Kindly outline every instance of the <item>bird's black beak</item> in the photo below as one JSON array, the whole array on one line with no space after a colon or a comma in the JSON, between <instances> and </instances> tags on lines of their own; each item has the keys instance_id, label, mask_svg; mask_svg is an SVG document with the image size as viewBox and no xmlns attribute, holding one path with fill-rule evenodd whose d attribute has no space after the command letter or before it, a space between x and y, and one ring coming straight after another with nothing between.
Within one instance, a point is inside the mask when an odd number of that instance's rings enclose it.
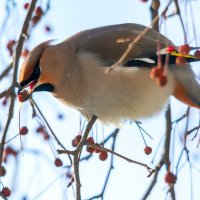
<instances>
[{"instance_id":1,"label":"bird's black beak","mask_svg":"<svg viewBox=\"0 0 200 200\"><path fill-rule=\"evenodd\" d=\"M20 102L23 102L28 100L31 96L33 92L40 92L42 91L53 92L55 87L51 84L50 83L46 83L38 85L37 82L32 86L31 87L31 83L26 86L20 86L18 90L18 98ZM27 91L28 86L29 88Z\"/></svg>"}]
</instances>

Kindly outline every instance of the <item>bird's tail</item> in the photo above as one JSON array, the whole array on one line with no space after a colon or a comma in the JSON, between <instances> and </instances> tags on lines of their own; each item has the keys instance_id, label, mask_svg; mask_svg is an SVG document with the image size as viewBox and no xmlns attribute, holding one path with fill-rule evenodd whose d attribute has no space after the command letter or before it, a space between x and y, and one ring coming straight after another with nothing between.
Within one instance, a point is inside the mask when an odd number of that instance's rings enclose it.
<instances>
[{"instance_id":1,"label":"bird's tail","mask_svg":"<svg viewBox=\"0 0 200 200\"><path fill-rule=\"evenodd\" d=\"M190 106L200 109L200 86L198 82L197 83L197 79L194 74L190 67L189 63L188 65L182 66L179 67L179 66L174 65L170 66L170 69L173 73L175 77L176 83L175 88L174 95L177 99Z\"/></svg>"}]
</instances>

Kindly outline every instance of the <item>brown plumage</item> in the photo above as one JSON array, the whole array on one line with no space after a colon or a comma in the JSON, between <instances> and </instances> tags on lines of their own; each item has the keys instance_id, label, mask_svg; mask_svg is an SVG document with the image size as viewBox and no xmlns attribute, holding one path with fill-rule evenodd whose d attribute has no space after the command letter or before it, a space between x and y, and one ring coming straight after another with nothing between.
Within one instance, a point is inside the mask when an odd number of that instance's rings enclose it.
<instances>
[{"instance_id":1,"label":"brown plumage","mask_svg":"<svg viewBox=\"0 0 200 200\"><path fill-rule=\"evenodd\" d=\"M108 73L104 73L106 69L117 61L126 49L129 41L136 37L146 27L135 24L121 24L117 25L107 26L81 32L56 45L52 45L48 42L42 43L32 50L22 66L19 78L19 82L21 86L20 91L34 81L34 86L31 92L41 90L52 91L54 95L60 99L66 104L77 109L84 115L88 117L95 115L102 121L108 123L118 123L126 119L131 119L135 120L142 117L150 116L160 111L167 103L169 96L173 95L185 103L197 107L200 105L200 99L199 94L200 90L199 86L194 77L189 65L178 67L174 65L169 65L168 72L168 83L163 87L159 87L148 77L151 69L149 66L133 66L126 67L120 66ZM157 50L157 41L159 38L160 48L164 48L168 45L173 45L168 38L151 29L137 45L132 50L122 65L126 65L130 61L140 58L151 58ZM117 41L122 39L128 42L118 43Z\"/></svg>"}]
</instances>

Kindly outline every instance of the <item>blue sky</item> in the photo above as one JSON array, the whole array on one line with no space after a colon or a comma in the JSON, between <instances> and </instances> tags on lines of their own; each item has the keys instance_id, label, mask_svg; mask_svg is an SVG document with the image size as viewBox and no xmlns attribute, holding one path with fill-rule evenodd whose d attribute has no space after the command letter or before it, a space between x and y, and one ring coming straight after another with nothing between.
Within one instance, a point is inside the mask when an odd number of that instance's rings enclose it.
<instances>
[{"instance_id":1,"label":"blue sky","mask_svg":"<svg viewBox=\"0 0 200 200\"><path fill-rule=\"evenodd\" d=\"M61 41L73 34L82 30L106 25L124 23L137 23L145 25L150 25L150 17L149 8L150 2L144 3L138 0L126 0L122 1L106 0L97 1L93 0L78 1L60 0L52 0L50 11L32 32L31 40L26 45L31 48L43 41L50 39L57 39ZM24 146L30 150L34 149L44 153L45 156L40 156L34 155L32 151L24 151L20 156L20 164L18 176L13 178L17 180L17 184L14 188L12 199L18 199L25 191L30 195L31 199L38 194L53 180L61 174L65 174L65 170L55 168L53 164L54 157L47 142L45 144L42 139L35 135L34 131L37 126L35 121L31 117L31 109L29 103L25 103L22 108L21 123L28 126L31 132L27 137L22 140ZM114 163L115 168L112 173L105 196L105 200L140 199L147 186L150 182L152 178L146 179L147 171L143 168L127 162L116 157ZM78 112L66 107L48 94L35 94L34 97L43 112L48 116L48 120L58 136L66 146L71 148L71 140L79 132L79 116ZM82 191L83 199L98 194L101 190L110 161L104 162L99 161L97 155L89 162L85 162L81 164L81 172ZM126 156L139 161L150 164L153 154L149 156L144 155L143 151L144 145L141 137L136 127L127 123L123 127L116 144L116 151ZM152 146L155 154L155 149L161 138L164 131L164 114L162 112L155 117L144 120L144 127L152 136L154 140L147 139L149 145ZM36 199L41 200L51 200L74 199L72 188L70 188L64 193L60 191L66 188L66 179L64 177L53 183L55 184ZM4 45L8 38L15 37L19 32L26 12L22 11L23 3L13 10L10 20L1 41ZM177 44L183 44L183 37L179 21L177 17L166 21L166 32L163 27L162 30L166 34ZM185 169L181 171L178 177L177 191L178 199L185 200L189 199L189 188L187 193L183 195L182 187L190 188L188 165ZM164 199L165 196L166 186L163 181L164 172L159 177L160 185L156 187L149 199ZM18 131L18 117L19 103L16 103L16 110L13 122L9 132L9 138ZM186 107L172 99L174 103L172 109L176 116L180 116L182 111ZM195 24L199 23L199 16L200 4L194 1L193 13L195 17ZM10 62L5 49L0 56L3 65ZM50 24L53 30L51 34L45 34L42 29L46 24ZM103 139L102 129L102 125L98 123L97 132L99 140ZM12 176L8 175L3 181L7 184L12 186ZM1 108L2 112L0 114L2 124L4 124L3 119L7 113L6 108ZM65 117L63 121L58 121L56 115L60 112L64 113ZM14 160L11 159L7 165L9 171L13 171ZM19 137L10 143L19 148L20 143ZM104 127L104 137L111 131L113 127ZM2 10L0 17L3 19L4 6L0 2L0 7ZM194 148L195 144L191 143L194 155L197 155L198 151ZM66 156L60 156L66 164L67 162ZM10 81L7 80L0 86L4 87ZM195 173L194 179L199 178L199 174ZM182 143L177 139L178 147ZM196 117L197 111L192 111ZM198 34L200 31L196 25ZM157 152L161 155L161 149ZM44 5L46 1L41 1ZM176 152L181 152L178 148ZM200 198L195 196L195 200ZM197 187L193 190L197 191ZM193 42L193 35L191 39Z\"/></svg>"}]
</instances>

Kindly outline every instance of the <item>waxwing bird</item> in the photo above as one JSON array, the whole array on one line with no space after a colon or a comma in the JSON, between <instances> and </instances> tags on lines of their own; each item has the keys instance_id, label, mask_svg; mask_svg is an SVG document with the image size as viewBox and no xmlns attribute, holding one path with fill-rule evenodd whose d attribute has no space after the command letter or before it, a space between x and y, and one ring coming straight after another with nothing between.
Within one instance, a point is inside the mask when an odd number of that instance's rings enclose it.
<instances>
[{"instance_id":1,"label":"waxwing bird","mask_svg":"<svg viewBox=\"0 0 200 200\"><path fill-rule=\"evenodd\" d=\"M41 44L34 48L29 54L22 66L19 77L19 85L20 83L19 95L25 88L30 87L29 94L39 91L47 91L52 92L54 96L62 100L65 104L79 110L85 117L97 116L103 123L119 123L127 119L135 120L153 115L161 110L167 103L171 94L186 104L199 108L200 104L200 88L189 65L176 66L173 59L168 61L167 75L168 81L164 87L159 87L149 76L152 67L157 65L158 61L156 53L157 52L158 40L161 50L169 45L173 45L169 39L152 29L150 29L147 33L135 46L124 60L122 64L109 72L105 73L106 70L118 60L127 48L130 41L143 31L146 27L136 24L122 24L118 25L114 25L97 28L80 32L60 43L52 46L48 41ZM161 60L166 60L163 56Z\"/></svg>"}]
</instances>

